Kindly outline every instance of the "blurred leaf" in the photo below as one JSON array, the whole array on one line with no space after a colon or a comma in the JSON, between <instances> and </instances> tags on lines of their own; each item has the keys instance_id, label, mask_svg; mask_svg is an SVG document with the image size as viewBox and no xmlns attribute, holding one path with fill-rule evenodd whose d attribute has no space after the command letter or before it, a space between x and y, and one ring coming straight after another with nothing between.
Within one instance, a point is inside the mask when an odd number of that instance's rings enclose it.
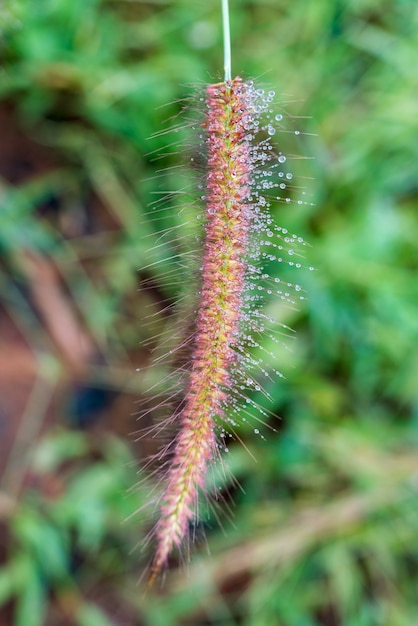
<instances>
[{"instance_id":1,"label":"blurred leaf","mask_svg":"<svg viewBox=\"0 0 418 626\"><path fill-rule=\"evenodd\" d=\"M114 622L110 621L102 610L100 610L96 605L84 603L80 609L77 614L77 623L80 626L113 626Z\"/></svg>"},{"instance_id":2,"label":"blurred leaf","mask_svg":"<svg viewBox=\"0 0 418 626\"><path fill-rule=\"evenodd\" d=\"M42 439L36 449L33 461L33 466L35 470L41 473L49 473L54 471L62 464L69 460L82 457L87 453L89 446L84 434L79 431L63 431L56 433Z\"/></svg>"},{"instance_id":3,"label":"blurred leaf","mask_svg":"<svg viewBox=\"0 0 418 626\"><path fill-rule=\"evenodd\" d=\"M43 626L46 613L46 590L44 585L44 581L41 577L38 569L32 560L23 556L20 560L19 593L17 598L17 602L14 626L27 626L29 623L32 626Z\"/></svg>"},{"instance_id":4,"label":"blurred leaf","mask_svg":"<svg viewBox=\"0 0 418 626\"><path fill-rule=\"evenodd\" d=\"M32 563L34 568L36 567L45 575L57 580L61 580L66 577L68 569L68 539L62 531L56 528L44 518L43 518L34 510L27 507L22 507L14 519L13 530L16 537L19 542L22 549L32 556Z\"/></svg>"}]
</instances>

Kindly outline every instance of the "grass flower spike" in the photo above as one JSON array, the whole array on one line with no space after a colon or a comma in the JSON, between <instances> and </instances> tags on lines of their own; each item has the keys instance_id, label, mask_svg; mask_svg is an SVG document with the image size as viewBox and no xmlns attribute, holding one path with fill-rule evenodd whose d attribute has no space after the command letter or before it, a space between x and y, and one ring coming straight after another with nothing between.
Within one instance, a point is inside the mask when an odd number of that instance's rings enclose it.
<instances>
[{"instance_id":1,"label":"grass flower spike","mask_svg":"<svg viewBox=\"0 0 418 626\"><path fill-rule=\"evenodd\" d=\"M161 517L156 529L157 547L152 572L154 577L165 564L173 547L179 546L187 532L189 523L193 519L198 489L204 488L206 469L216 452L215 419L223 416L231 385L231 367L237 358L236 345L239 335L247 273L246 259L251 221L251 209L249 203L251 188L250 168L251 156L247 128L249 114L246 87L237 77L234 81L208 86L207 91L207 116L206 120L208 173L207 181L205 242L202 270L202 281L192 365L185 402L180 416L181 426L175 448L161 507Z\"/></svg>"}]
</instances>

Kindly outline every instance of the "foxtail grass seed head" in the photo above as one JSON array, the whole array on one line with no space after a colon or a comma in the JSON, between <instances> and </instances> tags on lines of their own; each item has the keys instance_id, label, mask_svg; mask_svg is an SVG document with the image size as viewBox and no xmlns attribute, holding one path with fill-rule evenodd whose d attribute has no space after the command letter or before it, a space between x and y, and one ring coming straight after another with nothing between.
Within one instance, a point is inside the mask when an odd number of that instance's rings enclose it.
<instances>
[{"instance_id":1,"label":"foxtail grass seed head","mask_svg":"<svg viewBox=\"0 0 418 626\"><path fill-rule=\"evenodd\" d=\"M269 282L269 275L263 271L263 265L279 261L299 267L297 247L304 243L302 239L275 226L269 214L269 195L285 203L294 201L287 192L293 175L285 169L286 157L273 148L271 141L281 117L270 112L275 92L258 89L250 82L237 78L206 87L205 102L204 138L207 170L204 195L205 217L199 298L189 373L182 406L178 413L178 434L170 453L169 468L159 502L159 519L154 530L156 547L149 581L150 585L165 566L172 551L181 546L196 515L199 492L204 492L208 468L217 456L228 431L236 432L240 415L255 412L257 405L246 392L261 389L257 381L260 376L271 377L262 357L255 357L253 349L262 350L258 336L276 321L262 311L261 306L266 297L274 294L291 303L300 297L301 287L275 279ZM260 408L259 422L268 418Z\"/></svg>"}]
</instances>

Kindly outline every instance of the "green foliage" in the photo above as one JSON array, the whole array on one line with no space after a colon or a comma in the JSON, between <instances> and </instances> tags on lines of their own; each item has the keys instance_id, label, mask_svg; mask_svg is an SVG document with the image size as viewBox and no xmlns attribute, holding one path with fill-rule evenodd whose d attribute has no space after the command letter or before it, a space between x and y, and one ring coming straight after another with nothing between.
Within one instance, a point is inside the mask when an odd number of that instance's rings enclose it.
<instances>
[{"instance_id":1,"label":"green foliage","mask_svg":"<svg viewBox=\"0 0 418 626\"><path fill-rule=\"evenodd\" d=\"M144 539L151 522L135 512L150 498L145 485L126 495L137 479L131 463L141 444L128 451L122 437L88 434L65 429L48 433L30 460L29 477L4 516L5 552L0 572L0 604L12 612L15 626L60 626L65 620L81 626L205 624L259 626L406 626L416 623L418 562L417 474L418 360L415 348L418 339L416 270L418 119L416 109L418 46L418 4L413 0L315 0L255 0L232 3L233 72L258 77L275 89L288 115L303 116L290 122L302 135L276 133L285 153L313 157L309 162L292 161L305 177L311 204L273 207L276 221L310 241L305 265L316 267L297 276L308 297L298 310L284 310L281 302L270 301L269 313L298 331L279 354L280 368L286 377L268 385L274 403L260 402L282 418L264 441L253 433L253 424L241 432L246 448L231 444L227 461L243 490L227 477L224 495L235 502L231 524L227 502L203 514L211 556L201 542L194 550L189 574L175 567L165 586L142 598L137 585L146 558L132 548ZM219 79L222 60L219 4L180 0L37 0L9 0L0 7L0 118L19 129L20 152L31 164L27 176L15 171L11 156L0 181L0 237L2 305L33 351L54 373L63 366L26 294L32 285L21 261L32 253L52 259L87 331L106 362L90 366L88 381L121 394L134 390L148 407L147 387L164 382L164 365L135 376L135 366L149 363L148 346L163 355L166 346L154 339L164 329L175 336L178 319L151 316L176 298L176 287L165 278L177 269L178 247L157 233L182 224L192 210L170 197L158 223L147 208L161 189L174 191L193 183L196 174L168 169L158 181L153 151L164 148L167 136L148 137L167 128L194 84ZM175 168L180 158L172 146L166 160ZM186 231L183 246L195 247L194 231ZM137 291L138 271L149 288ZM268 268L273 275L282 276L283 266ZM137 428L132 419L126 431Z\"/></svg>"},{"instance_id":2,"label":"green foliage","mask_svg":"<svg viewBox=\"0 0 418 626\"><path fill-rule=\"evenodd\" d=\"M53 593L57 606L78 624L85 626L101 626L112 623L100 609L83 597L83 588L98 583L111 567L113 572L121 571L121 580L127 574L126 559L135 541L136 534L141 526L141 520L136 518L135 523L127 521L143 503L141 489L127 496L135 480L135 473L126 466L131 460L130 453L120 441L108 438L101 445L101 458L93 462L94 447L86 436L66 431L50 434L35 451L33 469L39 481L37 489L27 489L24 500L16 505L9 519L9 558L0 571L0 599L2 603L14 599L16 605L15 622L17 626L28 624L44 624L48 610L48 597Z\"/></svg>"}]
</instances>

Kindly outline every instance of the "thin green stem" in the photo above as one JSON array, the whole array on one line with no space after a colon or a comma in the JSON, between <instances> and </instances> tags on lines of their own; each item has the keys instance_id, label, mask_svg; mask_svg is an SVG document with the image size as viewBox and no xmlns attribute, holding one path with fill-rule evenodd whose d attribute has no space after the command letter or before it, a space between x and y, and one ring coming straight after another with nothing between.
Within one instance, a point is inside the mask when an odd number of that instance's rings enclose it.
<instances>
[{"instance_id":1,"label":"thin green stem","mask_svg":"<svg viewBox=\"0 0 418 626\"><path fill-rule=\"evenodd\" d=\"M224 53L224 78L225 82L231 80L231 44L230 33L229 10L229 5L228 0L222 0L222 7L223 29Z\"/></svg>"}]
</instances>

